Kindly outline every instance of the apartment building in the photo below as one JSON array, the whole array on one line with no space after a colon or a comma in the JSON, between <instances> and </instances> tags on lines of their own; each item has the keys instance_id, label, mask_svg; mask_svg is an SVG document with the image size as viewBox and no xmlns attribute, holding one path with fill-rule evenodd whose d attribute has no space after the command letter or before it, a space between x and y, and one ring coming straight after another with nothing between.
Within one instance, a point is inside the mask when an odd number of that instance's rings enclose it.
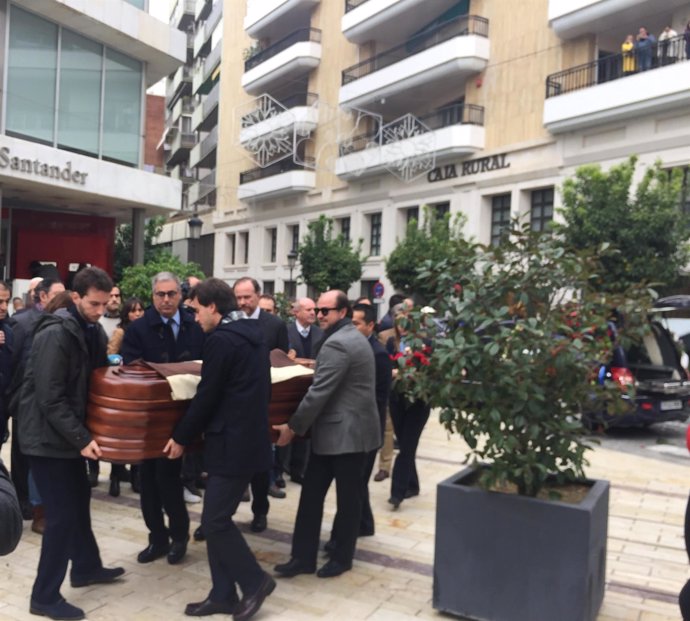
<instances>
[{"instance_id":1,"label":"apartment building","mask_svg":"<svg viewBox=\"0 0 690 621\"><path fill-rule=\"evenodd\" d=\"M668 168L690 163L690 78L682 33L690 17L690 3L675 0L523 0L519 3L499 0L225 0L221 70L215 210L203 217L205 233L215 235L214 275L230 281L251 274L268 290L304 296L307 287L295 284L288 260L311 222L323 214L335 219L337 230L355 242L361 238L367 258L361 283L353 285L349 295L371 295L373 283L381 281L390 294L384 260L424 205L465 217L465 234L485 243L497 242L512 216L526 217L534 229L544 228L559 204L559 186L579 165L592 162L608 166L637 153L643 165L661 159ZM647 71L640 61L634 71L624 71L620 52L623 39L645 27L657 37L668 25L680 34L655 48Z\"/></svg>"},{"instance_id":2,"label":"apartment building","mask_svg":"<svg viewBox=\"0 0 690 621\"><path fill-rule=\"evenodd\" d=\"M166 151L166 166L169 176L182 181L182 211L171 218L159 240L182 259L200 263L205 272L212 273L215 235L207 232L196 239L195 227L190 227L188 221L216 208L216 163L218 143L218 117L223 24L223 0L174 0L170 16L170 25L186 35L186 62L166 79L166 113L165 126L160 142Z\"/></svg>"},{"instance_id":3,"label":"apartment building","mask_svg":"<svg viewBox=\"0 0 690 621\"><path fill-rule=\"evenodd\" d=\"M23 279L29 278L40 263L54 265L65 282L80 264L96 264L110 271L112 267L115 224L133 221L138 248L143 259L143 221L149 215L169 213L179 209L180 182L148 170L145 163L146 88L171 72L184 61L184 36L148 14L147 0L0 0L0 70L2 74L3 92L0 119L0 277L14 281L19 295Z\"/></svg>"}]
</instances>

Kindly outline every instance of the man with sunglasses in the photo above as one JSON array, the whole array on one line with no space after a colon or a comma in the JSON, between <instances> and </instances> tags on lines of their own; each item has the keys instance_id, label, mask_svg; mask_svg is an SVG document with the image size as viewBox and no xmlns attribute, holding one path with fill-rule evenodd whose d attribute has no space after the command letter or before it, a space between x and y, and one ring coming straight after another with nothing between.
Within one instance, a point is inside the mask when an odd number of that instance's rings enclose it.
<instances>
[{"instance_id":1,"label":"man with sunglasses","mask_svg":"<svg viewBox=\"0 0 690 621\"><path fill-rule=\"evenodd\" d=\"M319 578L335 577L351 569L360 522L362 502L361 485L367 454L380 446L381 434L375 394L375 365L373 351L367 339L352 324L348 299L344 291L332 290L321 295L318 301L317 315L321 328L325 330L325 339L317 355L312 385L288 423L274 427L281 433L277 444L284 447L296 435L303 435L311 429L311 452L303 483L293 537L291 560L274 568L284 578L315 571L325 496L334 478L336 483L337 509L334 525L337 535L329 561L316 572Z\"/></svg>"},{"instance_id":2,"label":"man with sunglasses","mask_svg":"<svg viewBox=\"0 0 690 621\"><path fill-rule=\"evenodd\" d=\"M143 316L132 323L125 332L121 352L125 364L129 364L138 359L156 363L180 362L201 359L204 340L204 333L192 314L181 305L182 300L180 282L177 276L169 272L161 272L152 278L152 297L153 305L146 310ZM141 485L140 502L145 523L149 530L149 545L139 553L137 560L141 563L148 563L166 555L170 564L179 563L186 554L190 521L184 499L184 489L181 476L182 459L169 459L162 457L143 461L140 468ZM166 528L163 511L169 518Z\"/></svg>"}]
</instances>

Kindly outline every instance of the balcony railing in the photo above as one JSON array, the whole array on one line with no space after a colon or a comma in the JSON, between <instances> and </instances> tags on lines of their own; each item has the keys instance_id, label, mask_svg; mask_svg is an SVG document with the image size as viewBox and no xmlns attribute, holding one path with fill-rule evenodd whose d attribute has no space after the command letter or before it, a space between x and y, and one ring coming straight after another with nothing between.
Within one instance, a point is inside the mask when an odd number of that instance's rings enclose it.
<instances>
[{"instance_id":1,"label":"balcony railing","mask_svg":"<svg viewBox=\"0 0 690 621\"><path fill-rule=\"evenodd\" d=\"M405 42L371 58L345 69L342 73L342 84L344 85L426 50L458 36L464 36L472 34L487 37L489 22L485 17L464 15L442 23L429 30L416 35Z\"/></svg>"},{"instance_id":2,"label":"balcony railing","mask_svg":"<svg viewBox=\"0 0 690 621\"><path fill-rule=\"evenodd\" d=\"M198 200L202 200L204 198L213 191L217 190L216 189L216 172L215 170L199 181L199 185L198 194Z\"/></svg>"},{"instance_id":3,"label":"balcony railing","mask_svg":"<svg viewBox=\"0 0 690 621\"><path fill-rule=\"evenodd\" d=\"M206 157L217 147L218 141L218 126L215 126L208 135L204 138L200 144L200 160L202 160Z\"/></svg>"},{"instance_id":4,"label":"balcony railing","mask_svg":"<svg viewBox=\"0 0 690 621\"><path fill-rule=\"evenodd\" d=\"M345 13L347 13L353 10L363 4L367 2L369 0L345 0Z\"/></svg>"},{"instance_id":5,"label":"balcony railing","mask_svg":"<svg viewBox=\"0 0 690 621\"><path fill-rule=\"evenodd\" d=\"M460 124L467 124L484 126L484 107L472 104L454 104L439 109L429 114L417 118L431 131ZM395 130L395 125L387 125L384 132L380 129L366 134L360 135L339 144L339 154L342 158L349 153L361 151L373 145L381 146L399 141Z\"/></svg>"},{"instance_id":6,"label":"balcony railing","mask_svg":"<svg viewBox=\"0 0 690 621\"><path fill-rule=\"evenodd\" d=\"M321 43L321 30L313 28L304 28L296 31L284 38L264 49L258 52L246 60L244 66L246 72L299 42L311 41L317 43Z\"/></svg>"},{"instance_id":7,"label":"balcony railing","mask_svg":"<svg viewBox=\"0 0 690 621\"><path fill-rule=\"evenodd\" d=\"M287 110L300 106L311 106L318 101L318 95L313 93L297 93L276 101ZM284 111L277 107L272 114L264 113L263 119L256 114L257 109L243 116L241 120L241 127L244 129L252 126L271 116L276 116Z\"/></svg>"},{"instance_id":8,"label":"balcony railing","mask_svg":"<svg viewBox=\"0 0 690 621\"><path fill-rule=\"evenodd\" d=\"M642 54L637 49L627 53L614 54L548 76L546 80L546 98L552 97L626 77L633 74L666 66L686 60L684 35L679 36L659 42Z\"/></svg>"},{"instance_id":9,"label":"balcony railing","mask_svg":"<svg viewBox=\"0 0 690 621\"><path fill-rule=\"evenodd\" d=\"M172 80L168 82L166 89L166 99L170 101L181 85L187 82L191 83L192 76L191 74L191 70L186 64L178 68L175 73Z\"/></svg>"},{"instance_id":10,"label":"balcony railing","mask_svg":"<svg viewBox=\"0 0 690 621\"><path fill-rule=\"evenodd\" d=\"M310 166L295 162L292 158L283 160L264 168L256 168L240 173L240 184L244 184L261 179L263 179L287 172L299 170L312 170L314 163L314 159L309 157L304 158L304 162Z\"/></svg>"},{"instance_id":11,"label":"balcony railing","mask_svg":"<svg viewBox=\"0 0 690 621\"><path fill-rule=\"evenodd\" d=\"M216 0L214 4L210 14L205 24L205 28L206 36L210 36L217 25L218 24L223 13L223 0Z\"/></svg>"}]
</instances>

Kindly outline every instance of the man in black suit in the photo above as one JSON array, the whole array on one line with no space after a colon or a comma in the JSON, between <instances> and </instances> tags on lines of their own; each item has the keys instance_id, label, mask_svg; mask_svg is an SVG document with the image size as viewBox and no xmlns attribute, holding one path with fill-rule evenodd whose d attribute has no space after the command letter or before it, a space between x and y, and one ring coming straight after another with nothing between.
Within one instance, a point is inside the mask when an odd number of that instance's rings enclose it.
<instances>
[{"instance_id":1,"label":"man in black suit","mask_svg":"<svg viewBox=\"0 0 690 621\"><path fill-rule=\"evenodd\" d=\"M154 277L152 283L152 294L153 306L147 309L142 317L133 322L126 330L121 350L124 363L129 364L138 359L159 363L181 362L201 359L204 340L204 333L196 323L192 314L181 306L181 290L179 278L170 272L161 272ZM139 553L137 560L141 563L149 563L165 555L170 564L179 563L186 554L190 522L184 499L181 475L182 459L170 460L162 457L143 461L140 468L141 484L140 502L145 523L149 530L149 545ZM164 510L168 517L168 528L164 523Z\"/></svg>"},{"instance_id":2,"label":"man in black suit","mask_svg":"<svg viewBox=\"0 0 690 621\"><path fill-rule=\"evenodd\" d=\"M204 432L204 458L208 479L202 515L202 528L207 540L208 557L212 580L212 589L204 601L187 605L184 613L190 616L205 616L220 613L233 615L236 621L246 621L258 611L264 600L275 589L275 581L262 570L231 517L236 511L245 489L253 474L267 470L271 462L271 448L268 432L268 410L270 390L270 363L261 328L256 322L246 321L229 286L219 279L210 278L191 288L188 304L196 314L196 320L208 337L204 346L201 382L187 412L178 424L164 450L171 459L178 461L185 447ZM236 585L241 587L243 598L238 600Z\"/></svg>"},{"instance_id":3,"label":"man in black suit","mask_svg":"<svg viewBox=\"0 0 690 621\"><path fill-rule=\"evenodd\" d=\"M264 340L269 352L275 349L279 349L287 353L289 348L288 343L287 326L280 318L263 310L259 306L261 291L259 284L255 279L248 277L237 279L234 285L233 290L239 309L244 312L247 318L257 320L262 329ZM253 532L261 532L267 528L267 516L269 508L268 495L277 498L285 498L286 493L271 481L271 473L270 469L263 473L258 473L253 476L251 481L253 518L250 527ZM280 464L276 462L274 473L283 471ZM273 478L278 478L275 473Z\"/></svg>"}]
</instances>

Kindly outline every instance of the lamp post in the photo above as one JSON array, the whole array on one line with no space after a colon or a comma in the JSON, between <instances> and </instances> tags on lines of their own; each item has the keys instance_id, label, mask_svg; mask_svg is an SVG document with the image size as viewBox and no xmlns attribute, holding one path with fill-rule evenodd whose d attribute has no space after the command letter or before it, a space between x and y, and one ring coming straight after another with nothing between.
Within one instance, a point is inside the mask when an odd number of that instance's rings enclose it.
<instances>
[{"instance_id":1,"label":"lamp post","mask_svg":"<svg viewBox=\"0 0 690 621\"><path fill-rule=\"evenodd\" d=\"M293 279L293 271L295 267L298 256L298 254L293 248L287 256L289 271L289 278L291 289L292 287Z\"/></svg>"}]
</instances>

